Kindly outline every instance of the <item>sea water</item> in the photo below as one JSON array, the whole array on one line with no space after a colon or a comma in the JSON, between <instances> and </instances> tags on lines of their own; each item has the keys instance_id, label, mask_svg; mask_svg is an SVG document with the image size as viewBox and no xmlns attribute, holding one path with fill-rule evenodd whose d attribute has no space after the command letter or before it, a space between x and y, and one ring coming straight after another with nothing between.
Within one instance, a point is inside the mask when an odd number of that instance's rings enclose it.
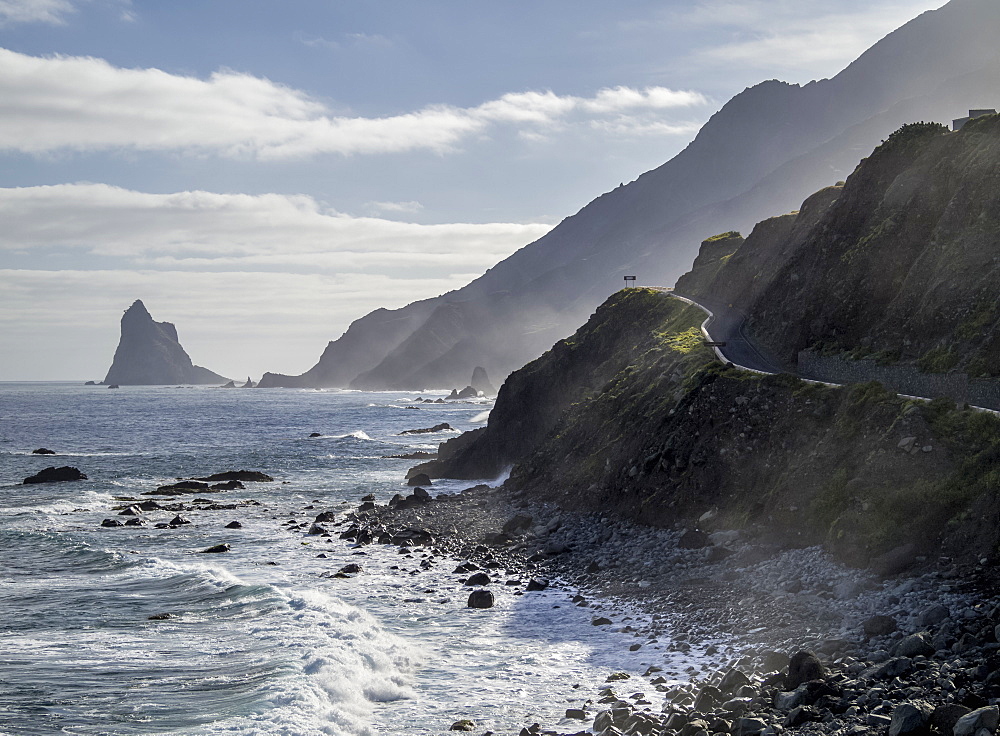
<instances>
[{"instance_id":1,"label":"sea water","mask_svg":"<svg viewBox=\"0 0 1000 736\"><path fill-rule=\"evenodd\" d=\"M408 557L391 546L354 547L338 538L304 534L315 515L324 510L347 511L372 492L381 504L398 492L406 493L404 474L413 461L386 457L422 450L488 421L489 400L425 404L415 393L171 387L107 387L62 383L0 383L0 734L444 734L455 720L473 719L477 731L514 732L534 722L557 724L568 707L580 707L611 671L642 672L653 651L628 652L629 635L590 625L591 610L572 606L564 588L517 596L504 585L492 586L498 603L489 610L467 609L467 592L447 562L423 569L419 550ZM257 502L234 509L184 512L191 524L158 530L153 524L172 520L175 511L149 511L146 526L102 528L101 520L118 516L124 498L167 500L142 494L174 481L234 469L260 470L276 478L272 483L246 483L246 489L177 497L184 503L208 495L219 504ZM88 480L23 486L22 479L49 465L79 467ZM362 565L362 573L347 580L330 576L351 561ZM452 432L402 435L402 431L444 423ZM440 481L434 491L456 491L472 483ZM224 554L202 554L201 550L225 542L231 549ZM31 454L42 446L56 451L54 456Z\"/></svg>"}]
</instances>

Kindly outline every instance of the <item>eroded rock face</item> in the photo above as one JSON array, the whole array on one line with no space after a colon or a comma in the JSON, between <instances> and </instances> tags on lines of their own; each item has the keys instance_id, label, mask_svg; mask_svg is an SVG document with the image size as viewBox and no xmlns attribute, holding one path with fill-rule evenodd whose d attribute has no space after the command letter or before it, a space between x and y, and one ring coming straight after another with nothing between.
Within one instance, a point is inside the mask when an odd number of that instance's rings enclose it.
<instances>
[{"instance_id":1,"label":"eroded rock face","mask_svg":"<svg viewBox=\"0 0 1000 736\"><path fill-rule=\"evenodd\" d=\"M217 384L221 384L229 379L194 364L179 342L176 328L170 322L155 322L140 300L136 300L123 315L121 322L121 337L112 365L104 380L104 384L115 385Z\"/></svg>"}]
</instances>

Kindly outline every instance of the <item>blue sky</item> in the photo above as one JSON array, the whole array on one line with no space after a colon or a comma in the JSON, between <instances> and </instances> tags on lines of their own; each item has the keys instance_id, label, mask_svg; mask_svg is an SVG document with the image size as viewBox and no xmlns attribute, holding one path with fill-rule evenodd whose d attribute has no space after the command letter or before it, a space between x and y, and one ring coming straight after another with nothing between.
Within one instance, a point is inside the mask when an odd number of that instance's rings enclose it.
<instances>
[{"instance_id":1,"label":"blue sky","mask_svg":"<svg viewBox=\"0 0 1000 736\"><path fill-rule=\"evenodd\" d=\"M800 83L833 75L883 35L944 0L707 0L680 2L413 2L210 0L0 0L0 222L0 380L102 378L117 344L119 312L140 297L156 319L174 322L194 362L234 377L306 370L350 321L378 306L394 307L460 287L600 194L664 162L684 147L713 112L745 87L773 77Z\"/></svg>"}]
</instances>

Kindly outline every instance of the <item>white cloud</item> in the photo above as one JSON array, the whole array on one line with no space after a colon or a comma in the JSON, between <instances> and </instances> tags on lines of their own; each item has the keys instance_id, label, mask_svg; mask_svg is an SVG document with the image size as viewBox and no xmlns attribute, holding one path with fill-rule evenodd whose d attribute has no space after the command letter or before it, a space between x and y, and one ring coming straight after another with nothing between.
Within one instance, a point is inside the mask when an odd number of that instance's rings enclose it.
<instances>
[{"instance_id":1,"label":"white cloud","mask_svg":"<svg viewBox=\"0 0 1000 736\"><path fill-rule=\"evenodd\" d=\"M694 59L701 63L737 64L744 68L767 70L768 74L828 76L836 73L881 38L921 13L942 6L945 0L889 0L858 2L851 0L835 7L822 0L702 0L692 9L684 13L682 22L696 26L712 26L727 30L720 33L729 40L696 52Z\"/></svg>"},{"instance_id":2,"label":"white cloud","mask_svg":"<svg viewBox=\"0 0 1000 736\"><path fill-rule=\"evenodd\" d=\"M423 206L420 202L416 201L390 202L392 201L378 201L368 203L368 208L375 212L384 212L406 214L414 214L422 210Z\"/></svg>"},{"instance_id":3,"label":"white cloud","mask_svg":"<svg viewBox=\"0 0 1000 736\"><path fill-rule=\"evenodd\" d=\"M552 226L541 224L497 223L456 223L424 225L369 217L356 217L327 209L310 196L269 194L260 195L224 194L196 191L154 195L100 184L68 184L62 185L0 189L0 249L15 253L50 249L75 252L77 256L119 258L133 264L171 267L264 270L305 267L332 272L410 268L434 277L457 267L465 273L481 273L520 247L544 235Z\"/></svg>"},{"instance_id":4,"label":"white cloud","mask_svg":"<svg viewBox=\"0 0 1000 736\"><path fill-rule=\"evenodd\" d=\"M547 126L589 122L602 116L643 115L707 105L709 101L697 92L671 90L663 87L602 89L593 97L561 96L549 91L515 92L470 108L433 104L412 112L382 117L352 117L334 114L326 105L306 93L261 78L232 71L218 71L206 79L175 75L156 69L122 69L98 58L57 56L41 58L0 48L0 149L33 153L67 150L87 151L110 150L183 151L265 159L301 157L319 154L367 154L427 150L446 153L473 135L483 135L494 125Z\"/></svg>"},{"instance_id":5,"label":"white cloud","mask_svg":"<svg viewBox=\"0 0 1000 736\"><path fill-rule=\"evenodd\" d=\"M68 0L0 0L0 25L17 23L40 22L54 24L60 24L64 22L64 16L74 10L73 4Z\"/></svg>"}]
</instances>

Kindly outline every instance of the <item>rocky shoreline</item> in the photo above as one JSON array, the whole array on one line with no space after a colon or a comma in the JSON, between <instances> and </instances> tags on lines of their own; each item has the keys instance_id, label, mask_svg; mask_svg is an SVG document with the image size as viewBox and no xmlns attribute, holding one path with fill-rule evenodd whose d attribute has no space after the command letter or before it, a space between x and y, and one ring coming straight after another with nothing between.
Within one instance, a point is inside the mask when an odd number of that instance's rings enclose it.
<instances>
[{"instance_id":1,"label":"rocky shoreline","mask_svg":"<svg viewBox=\"0 0 1000 736\"><path fill-rule=\"evenodd\" d=\"M313 533L335 533L356 544L384 543L432 549L427 565L436 557L464 560L464 571L480 575L484 591L498 573L520 581L525 591L554 584L576 605L592 607L594 623L634 635L633 650L668 640L664 652L690 653L703 664L680 670L652 665L641 676L610 672L606 685L558 723L525 727L524 734L675 734L689 736L797 733L985 736L996 732L1000 699L1000 604L993 570L986 563L960 567L947 558L918 560L907 576L886 579L841 565L818 547L805 548L761 530L652 529L593 514L577 514L511 497L502 489L477 486L456 494L431 495L420 489L383 506L369 500L348 516L320 515ZM453 730L479 731L474 722L460 721Z\"/></svg>"}]
</instances>

